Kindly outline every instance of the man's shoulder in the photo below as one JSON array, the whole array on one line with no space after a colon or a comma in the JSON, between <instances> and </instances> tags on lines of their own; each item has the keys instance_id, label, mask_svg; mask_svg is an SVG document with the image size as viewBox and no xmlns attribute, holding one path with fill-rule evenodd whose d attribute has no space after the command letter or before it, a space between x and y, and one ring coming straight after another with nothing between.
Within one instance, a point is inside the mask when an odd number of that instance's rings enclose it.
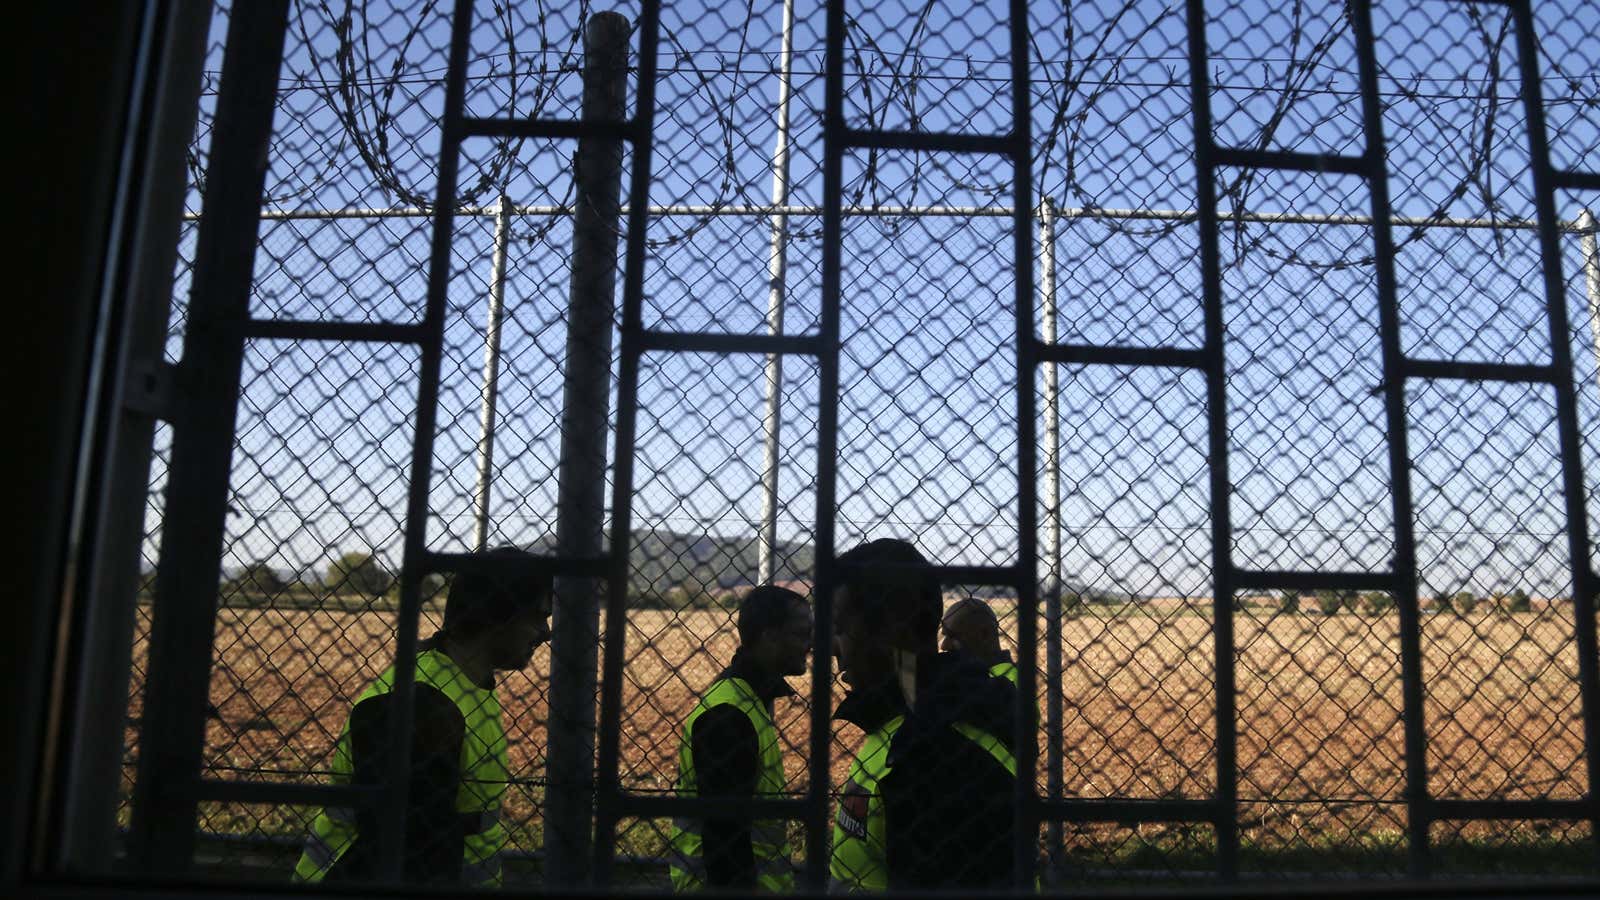
<instances>
[{"instance_id":1,"label":"man's shoulder","mask_svg":"<svg viewBox=\"0 0 1600 900\"><path fill-rule=\"evenodd\" d=\"M419 721L425 716L432 720L463 720L462 713L455 702L436 687L419 681L415 684L413 707ZM395 694L391 691L364 697L355 704L351 715L372 716L383 716L394 703Z\"/></svg>"},{"instance_id":2,"label":"man's shoulder","mask_svg":"<svg viewBox=\"0 0 1600 900\"><path fill-rule=\"evenodd\" d=\"M915 717L907 717L904 723L891 737L892 765L925 765L943 768L956 768L976 765L984 769L994 767L1004 771L1005 767L981 738L988 737L988 732L963 722L941 722L920 721ZM1004 743L996 740L1003 752L1009 752Z\"/></svg>"},{"instance_id":3,"label":"man's shoulder","mask_svg":"<svg viewBox=\"0 0 1600 900\"><path fill-rule=\"evenodd\" d=\"M697 703L696 718L702 720L707 716L748 718L751 710L764 709L764 705L746 680L724 674L713 681L702 691Z\"/></svg>"},{"instance_id":4,"label":"man's shoulder","mask_svg":"<svg viewBox=\"0 0 1600 900\"><path fill-rule=\"evenodd\" d=\"M726 734L746 731L754 734L755 726L746 710L739 706L731 703L719 703L705 708L695 720L694 729L697 734Z\"/></svg>"},{"instance_id":5,"label":"man's shoulder","mask_svg":"<svg viewBox=\"0 0 1600 900\"><path fill-rule=\"evenodd\" d=\"M981 740L987 734L960 723L940 723L908 717L905 723L892 737L887 754L889 772L884 785L885 795L896 793L921 806L955 810L965 807L976 808L1005 802L1014 794L1015 770L1000 759L1009 752L998 740Z\"/></svg>"},{"instance_id":6,"label":"man's shoulder","mask_svg":"<svg viewBox=\"0 0 1600 900\"><path fill-rule=\"evenodd\" d=\"M731 703L719 703L704 708L695 719L691 727L692 739L696 745L720 745L743 739L753 739L756 734L755 727L746 711L739 706Z\"/></svg>"}]
</instances>

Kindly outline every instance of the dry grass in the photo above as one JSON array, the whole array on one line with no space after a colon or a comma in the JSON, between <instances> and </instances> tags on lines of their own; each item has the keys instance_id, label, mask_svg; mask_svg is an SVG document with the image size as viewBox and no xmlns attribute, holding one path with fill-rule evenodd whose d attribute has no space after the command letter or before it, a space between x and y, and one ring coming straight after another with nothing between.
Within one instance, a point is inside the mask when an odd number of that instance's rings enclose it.
<instances>
[{"instance_id":1,"label":"dry grass","mask_svg":"<svg viewBox=\"0 0 1600 900\"><path fill-rule=\"evenodd\" d=\"M1236 615L1238 759L1242 825L1257 842L1360 841L1402 828L1403 753L1398 623L1396 616L1281 616L1249 608ZM1445 797L1580 797L1584 788L1581 716L1571 624L1560 609L1527 613L1426 616L1422 633L1430 791ZM1208 600L1167 606L1155 615L1083 615L1063 621L1063 761L1067 796L1203 798L1215 790L1213 644ZM218 776L317 780L352 701L385 666L392 651L390 614L229 609L219 613L211 697L219 716L209 723L205 760ZM629 622L622 736L622 778L634 790L671 789L681 719L737 646L726 612L634 612ZM548 652L542 649L527 672L509 675L501 685L517 785L507 801L511 818L537 821L546 741ZM796 678L797 698L779 703L780 731L793 748L787 759L792 787L805 787L809 683ZM847 729L835 734L834 781L839 781L858 736Z\"/></svg>"}]
</instances>

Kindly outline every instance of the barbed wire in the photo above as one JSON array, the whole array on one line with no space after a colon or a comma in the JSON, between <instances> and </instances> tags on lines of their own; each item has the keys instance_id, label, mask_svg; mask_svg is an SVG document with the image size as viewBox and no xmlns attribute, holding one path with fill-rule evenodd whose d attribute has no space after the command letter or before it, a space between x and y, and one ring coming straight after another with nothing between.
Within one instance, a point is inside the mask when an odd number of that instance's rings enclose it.
<instances>
[{"instance_id":1,"label":"barbed wire","mask_svg":"<svg viewBox=\"0 0 1600 900\"><path fill-rule=\"evenodd\" d=\"M1081 78L1078 84L1144 88L1188 88L1188 80L1175 76L1167 81L1144 81L1127 78ZM1010 85L1011 77L934 73L923 73L920 80L959 83L988 83ZM679 65L658 64L658 74L689 74L704 75L729 74L728 66ZM297 91L336 88L338 84L300 77L278 85L279 96ZM1409 88L1380 91L1381 98L1463 99L1461 93L1425 93ZM1220 92L1250 91L1263 92L1277 89L1273 84L1241 83L1212 79L1213 90ZM1301 96L1362 97L1362 92L1355 88L1343 89L1326 86L1306 86ZM528 74L546 77L582 74L581 66L575 64L527 70ZM1402 79L1417 84L1428 81L1456 83L1474 81L1470 76L1428 76L1415 74ZM220 74L218 70L207 70L203 75L205 87L198 94L202 97L216 97ZM803 78L823 78L826 73L819 60L815 68L791 68L791 75ZM435 77L402 78L392 82L399 85L415 84L444 85L442 74ZM1593 105L1591 99L1554 97L1545 99L1546 105ZM743 75L780 75L782 68L743 68ZM369 81L359 79L352 83L358 88L392 83L388 80ZM684 51L691 57L697 54L723 56L731 52L722 50ZM468 74L465 81L470 85L498 76ZM1515 73L1501 75L1500 83L1507 86L1518 83ZM747 48L746 55L769 56L776 52ZM1250 61L1245 58L1218 56L1212 61ZM1042 64L1060 64L1062 60L1037 57ZM1516 100L1521 95L1509 90L1501 99ZM488 54L474 58L479 61L494 58L497 54ZM418 74L427 70L413 70Z\"/></svg>"},{"instance_id":2,"label":"barbed wire","mask_svg":"<svg viewBox=\"0 0 1600 900\"><path fill-rule=\"evenodd\" d=\"M406 52L442 14L436 0L427 0L395 42L391 69L381 74L366 42L367 0L347 0L337 14L329 0L303 0L296 20L311 66L286 80L284 93L308 90L320 96L341 127L338 139L327 144L327 161L298 185L268 197L277 206L311 196L343 172L336 162L349 147L393 203L428 210L432 197L405 176L395 158L395 99L402 85L442 86L443 67L405 66ZM1171 7L1124 35L1120 26L1138 5L1127 1L1111 13L1084 57L1074 55L1080 39L1072 5L1064 4L1059 33L1067 56L1049 60L1035 35L1036 91L1046 102L1035 111L1047 125L1036 154L1040 185L1049 185L1051 171L1061 171L1059 187L1044 192L1058 205L1100 209L1095 192L1080 176L1092 111L1112 89L1187 89L1188 77L1173 66L1165 82L1116 77L1132 62L1187 64L1187 56L1109 51L1114 34L1123 48L1136 47L1178 10ZM670 27L663 27L668 57L681 63L661 66L662 73L692 76L695 94L714 115L717 153L709 214L689 219L669 234L653 230L647 245L657 251L692 239L745 190L737 162L737 105L753 85L740 84L751 76L779 74L780 69L747 67L747 57L777 58L778 52L748 45L754 5L747 4L737 47L692 48ZM915 131L922 118L920 99L928 82L982 83L976 68L1005 60L924 52L919 46L935 0L926 0L915 11L906 50L883 47L854 17L847 20L847 66L861 84L868 127L877 127L899 102ZM1490 70L1474 94L1420 91L1420 83L1473 85L1472 75L1392 77L1391 96L1414 102L1474 100L1464 171L1433 205L1427 217L1441 222L1462 199L1475 195L1491 220L1507 215L1495 185L1492 165L1497 115L1508 76L1498 67L1510 21L1503 15L1494 33L1477 8L1467 7ZM1282 81L1239 84L1213 78L1212 93L1273 94L1273 109L1256 131L1255 148L1269 147L1295 104L1315 97L1360 96L1319 80L1324 74L1351 74L1351 67L1329 61L1331 49L1346 30L1329 26L1316 41L1303 41L1313 19L1304 0L1292 4L1291 46L1283 56L1212 55L1211 63L1282 64ZM567 28L568 38L553 41L542 2L538 8L538 46L521 50L510 6L496 3L492 6L503 51L476 54L475 62L504 62L504 70L471 76L470 82L507 79L510 116L519 115L520 84L531 84L533 94L523 115L543 114L561 78L581 73L581 37ZM1371 266L1373 253L1313 259L1271 228L1234 218L1231 266L1255 252L1286 265L1333 270ZM858 177L846 186L849 205L883 206L895 195L912 198L895 206L914 206L930 156L910 153L906 185L885 186L880 153L873 149ZM463 206L506 191L523 140L497 137L475 180L459 192ZM1145 238L1169 235L1190 222L1135 222L1103 217L1093 220L1105 231ZM1245 210L1261 175L1246 169L1219 186L1219 201ZM945 170L950 186L993 201L1007 191L1008 180L972 180ZM785 223L777 234L796 240L818 240L822 229ZM556 221L514 232L512 239L530 244L546 238ZM187 153L195 187L203 193L205 180L197 143ZM1575 93L1600 74L1571 75L1549 60ZM325 24L336 39L331 57L312 31L312 23ZM1396 242L1397 250L1424 238L1427 227L1416 224ZM877 225L893 235L904 227L898 216L883 216ZM820 78L821 67L791 69L791 78ZM576 186L567 178L560 205L570 206ZM717 66L683 64L709 55L718 59ZM937 70L936 62L965 65L963 72ZM818 51L796 50L792 60L815 56ZM1494 228L1495 248L1504 253L1504 239ZM1584 98L1558 98L1558 102L1584 104ZM1111 77L1090 78L1100 69ZM216 73L208 72L208 94Z\"/></svg>"}]
</instances>

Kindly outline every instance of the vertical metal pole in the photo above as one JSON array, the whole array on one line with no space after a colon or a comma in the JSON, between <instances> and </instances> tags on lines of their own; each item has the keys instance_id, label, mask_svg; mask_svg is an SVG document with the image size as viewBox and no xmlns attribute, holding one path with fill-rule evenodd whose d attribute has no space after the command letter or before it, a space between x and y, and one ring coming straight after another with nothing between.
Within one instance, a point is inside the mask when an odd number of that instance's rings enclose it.
<instances>
[{"instance_id":1,"label":"vertical metal pole","mask_svg":"<svg viewBox=\"0 0 1600 900\"><path fill-rule=\"evenodd\" d=\"M1011 0L1009 11L1012 107L1011 158L1013 169L1013 261L1016 358L1015 406L1017 422L1018 533L1016 590L1018 595L1017 732L1014 747L1018 775L1016 782L1014 889L1021 891L1033 889L1038 861L1038 800L1037 771L1039 732L1036 721L1038 670L1039 567L1037 521L1038 494L1036 389L1034 379L1038 363L1034 319L1034 204L1029 23L1027 0Z\"/></svg>"},{"instance_id":2,"label":"vertical metal pole","mask_svg":"<svg viewBox=\"0 0 1600 900\"><path fill-rule=\"evenodd\" d=\"M801 888L820 895L826 890L830 863L830 838L828 815L830 807L832 730L831 723L832 655L824 649L832 646L836 498L841 289L843 114L843 62L845 35L844 0L826 0L822 194L823 198L818 370L819 374L815 545L814 624L810 708L808 811L806 822L806 863Z\"/></svg>"},{"instance_id":3,"label":"vertical metal pole","mask_svg":"<svg viewBox=\"0 0 1600 900\"><path fill-rule=\"evenodd\" d=\"M557 510L557 551L564 557L597 558L602 552L611 369L621 205L622 141L612 138L580 137L575 158L576 193ZM592 579L558 579L553 624L547 795L545 808L547 884L571 887L587 881L592 860L590 839L594 813L595 727L600 592ZM625 116L629 23L620 13L602 12L592 15L585 26L582 121L620 124Z\"/></svg>"},{"instance_id":4,"label":"vertical metal pole","mask_svg":"<svg viewBox=\"0 0 1600 900\"><path fill-rule=\"evenodd\" d=\"M776 118L776 144L773 157L773 179L772 202L776 209L771 217L771 245L769 257L769 302L767 325L770 335L782 334L786 291L786 257L788 218L783 210L789 199L789 143L792 58L793 0L784 0L780 52L780 66ZM777 517L779 480L782 362L781 354L768 354L765 365L766 385L766 404L764 420L763 503L759 540L759 583L770 583L776 576Z\"/></svg>"},{"instance_id":5,"label":"vertical metal pole","mask_svg":"<svg viewBox=\"0 0 1600 900\"><path fill-rule=\"evenodd\" d=\"M606 602L606 625L597 772L596 825L591 880L598 889L608 887L615 853L616 828L622 797L619 774L621 699L627 632L627 605L639 371L643 325L643 275L649 214L648 201L652 176L654 96L659 38L659 0L640 0L637 100L632 126L634 151L630 185L618 372L618 400L609 581Z\"/></svg>"},{"instance_id":6,"label":"vertical metal pole","mask_svg":"<svg viewBox=\"0 0 1600 900\"><path fill-rule=\"evenodd\" d=\"M1045 419L1045 471L1047 567L1048 575L1047 587L1059 603L1063 562L1060 473L1059 400L1059 366L1054 362L1045 362L1043 368ZM1058 342L1058 306L1055 253L1056 233L1056 211L1052 200L1046 197L1040 205L1040 295L1042 307L1041 323L1042 339L1047 346Z\"/></svg>"},{"instance_id":7,"label":"vertical metal pole","mask_svg":"<svg viewBox=\"0 0 1600 900\"><path fill-rule=\"evenodd\" d=\"M1362 0L1347 7L1354 28L1363 103L1366 161L1374 246L1374 274L1379 307L1394 538L1392 569L1394 577L1393 593L1399 617L1408 823L1408 864L1411 877L1426 877L1429 867L1428 795L1417 572L1407 426L1404 363L1392 228L1392 213L1387 176L1386 143L1370 0Z\"/></svg>"},{"instance_id":8,"label":"vertical metal pole","mask_svg":"<svg viewBox=\"0 0 1600 900\"><path fill-rule=\"evenodd\" d=\"M172 280L188 180L183 153L194 133L212 9L205 3L173 6L155 38L158 64L152 78L148 153L133 170L144 186L129 203L138 218L130 225L125 288L129 296L125 317L113 318L107 330L108 403L103 413L107 433L94 465L103 480L87 492L86 527L93 531L81 551L90 562L82 596L96 598L85 611L82 651L79 657L71 735L62 782L60 861L63 867L84 874L107 874L115 848L116 806L123 770L127 720L123 704L128 696L138 588L156 415L137 407L141 377L159 379L174 291Z\"/></svg>"},{"instance_id":9,"label":"vertical metal pole","mask_svg":"<svg viewBox=\"0 0 1600 900\"><path fill-rule=\"evenodd\" d=\"M1564 280L1562 276L1560 234L1555 205L1555 177L1550 158L1540 70L1540 54L1529 0L1515 0L1511 5L1515 23L1529 153L1534 185L1546 299L1546 308L1561 455L1570 570L1573 578L1573 612L1583 712L1590 819L1596 839L1600 841L1600 744L1600 683L1595 614L1596 574L1591 566L1586 497L1571 354L1571 341Z\"/></svg>"},{"instance_id":10,"label":"vertical metal pole","mask_svg":"<svg viewBox=\"0 0 1600 900\"><path fill-rule=\"evenodd\" d=\"M474 0L456 0L451 20L451 38L442 121L428 273L428 290L419 345L417 400L396 627L392 714L388 723L389 753L386 766L384 790L379 806L378 877L389 882L403 881L412 761L417 643L421 606L421 584L428 554L427 529L443 346L445 313L450 281L467 64L474 14Z\"/></svg>"},{"instance_id":11,"label":"vertical metal pole","mask_svg":"<svg viewBox=\"0 0 1600 900\"><path fill-rule=\"evenodd\" d=\"M494 241L486 327L482 395L480 409L480 430L477 480L474 493L475 525L473 549L480 552L486 550L493 465L493 448L496 423L497 387L500 353L500 330L502 318L507 241L512 207L508 197L501 193L496 207Z\"/></svg>"},{"instance_id":12,"label":"vertical metal pole","mask_svg":"<svg viewBox=\"0 0 1600 900\"><path fill-rule=\"evenodd\" d=\"M215 618L244 347L243 327L248 317L258 221L288 18L288 0L265 0L235 7L229 26L212 148L210 178L197 245L183 361L178 372L185 400L175 414L166 521L157 573L139 776L135 791L130 853L134 867L152 875L184 872L192 861Z\"/></svg>"},{"instance_id":13,"label":"vertical metal pole","mask_svg":"<svg viewBox=\"0 0 1600 900\"><path fill-rule=\"evenodd\" d=\"M1044 463L1047 571L1045 602L1047 626L1046 637L1046 791L1050 800L1061 799L1064 781L1063 731L1062 564L1062 525L1061 521L1059 367L1054 361L1043 362L1045 456ZM1040 205L1040 299L1042 307L1042 340L1047 346L1058 342L1055 247L1056 237L1055 208L1052 200L1046 197ZM1047 827L1048 880L1052 883L1059 874L1064 850L1064 829L1062 821L1052 818Z\"/></svg>"},{"instance_id":14,"label":"vertical metal pole","mask_svg":"<svg viewBox=\"0 0 1600 900\"><path fill-rule=\"evenodd\" d=\"M1600 248L1597 244L1597 222L1591 210L1583 208L1575 224L1579 236L1584 263L1587 305L1594 359L1597 367L1597 379L1600 379Z\"/></svg>"},{"instance_id":15,"label":"vertical metal pole","mask_svg":"<svg viewBox=\"0 0 1600 900\"><path fill-rule=\"evenodd\" d=\"M1233 579L1230 501L1231 490L1227 456L1225 333L1224 327L1213 132L1205 30L1206 16L1204 0L1186 0L1190 81L1196 169L1196 194L1202 273L1207 384L1208 444L1212 546L1216 731L1216 803L1214 823L1217 835L1219 876L1226 881L1236 879L1238 870L1237 748L1233 613Z\"/></svg>"}]
</instances>

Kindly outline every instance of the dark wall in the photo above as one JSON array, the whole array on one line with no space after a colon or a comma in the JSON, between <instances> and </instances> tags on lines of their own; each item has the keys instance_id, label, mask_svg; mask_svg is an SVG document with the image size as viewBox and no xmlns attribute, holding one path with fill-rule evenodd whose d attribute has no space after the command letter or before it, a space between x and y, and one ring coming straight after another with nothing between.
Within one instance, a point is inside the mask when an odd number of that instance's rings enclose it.
<instances>
[{"instance_id":1,"label":"dark wall","mask_svg":"<svg viewBox=\"0 0 1600 900\"><path fill-rule=\"evenodd\" d=\"M18 115L8 123L11 251L9 290L5 302L5 402L8 455L13 459L5 480L14 554L5 595L8 608L0 634L0 705L9 720L0 737L0 769L16 789L0 791L0 876L0 892L15 884L26 867L42 761L39 747L47 732L44 710L71 553L69 536L90 384L96 323L107 269L109 238L145 3L118 4L33 3L17 5L23 17L21 34L11 34L17 67L9 81Z\"/></svg>"}]
</instances>

